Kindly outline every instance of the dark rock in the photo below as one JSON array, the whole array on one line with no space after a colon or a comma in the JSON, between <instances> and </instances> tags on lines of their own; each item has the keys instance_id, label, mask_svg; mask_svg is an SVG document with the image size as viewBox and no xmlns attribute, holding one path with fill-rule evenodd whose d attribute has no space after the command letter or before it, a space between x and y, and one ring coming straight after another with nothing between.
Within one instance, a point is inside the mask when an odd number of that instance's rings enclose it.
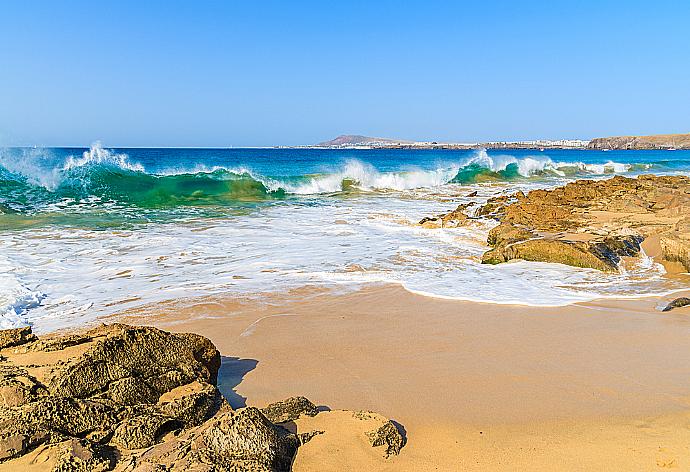
<instances>
[{"instance_id":1,"label":"dark rock","mask_svg":"<svg viewBox=\"0 0 690 472\"><path fill-rule=\"evenodd\" d=\"M31 327L27 327L5 330L0 330L0 349L21 345L30 342L34 341L38 338L32 333Z\"/></svg>"},{"instance_id":2,"label":"dark rock","mask_svg":"<svg viewBox=\"0 0 690 472\"><path fill-rule=\"evenodd\" d=\"M262 413L273 423L282 423L296 420L303 414L310 416L316 416L319 412L316 406L305 397L299 396L297 397L292 397L286 400L273 403L262 409Z\"/></svg>"},{"instance_id":3,"label":"dark rock","mask_svg":"<svg viewBox=\"0 0 690 472\"><path fill-rule=\"evenodd\" d=\"M675 299L666 305L661 311L665 312L669 311L675 308L679 308L690 305L690 298L682 297Z\"/></svg>"},{"instance_id":4,"label":"dark rock","mask_svg":"<svg viewBox=\"0 0 690 472\"><path fill-rule=\"evenodd\" d=\"M405 439L393 422L389 420L376 430L366 433L373 447L385 446L384 456L387 458L393 455L398 455L405 443Z\"/></svg>"}]
</instances>

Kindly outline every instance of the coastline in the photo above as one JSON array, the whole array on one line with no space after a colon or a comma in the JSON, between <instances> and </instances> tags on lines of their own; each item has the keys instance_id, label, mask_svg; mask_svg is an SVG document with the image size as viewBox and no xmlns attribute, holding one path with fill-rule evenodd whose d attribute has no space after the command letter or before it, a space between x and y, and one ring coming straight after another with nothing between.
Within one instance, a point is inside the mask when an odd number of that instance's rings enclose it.
<instances>
[{"instance_id":1,"label":"coastline","mask_svg":"<svg viewBox=\"0 0 690 472\"><path fill-rule=\"evenodd\" d=\"M210 338L226 358L219 377L219 388L234 406L261 406L298 393L332 409L375 410L404 426L409 441L403 453L390 461L371 463L366 467L382 470L447 470L460 467L470 470L513 470L517 467L536 470L607 470L627 470L690 466L686 452L690 437L690 370L687 307L664 313L657 311L658 298L616 300L608 299L556 308L497 305L420 297L397 286L378 286L345 295L306 288L264 300L203 298L147 307L117 317L117 321L148 325L178 332L194 332ZM316 470L324 459L317 439L298 453L294 470ZM342 450L329 456L333 467L344 458Z\"/></svg>"}]
</instances>

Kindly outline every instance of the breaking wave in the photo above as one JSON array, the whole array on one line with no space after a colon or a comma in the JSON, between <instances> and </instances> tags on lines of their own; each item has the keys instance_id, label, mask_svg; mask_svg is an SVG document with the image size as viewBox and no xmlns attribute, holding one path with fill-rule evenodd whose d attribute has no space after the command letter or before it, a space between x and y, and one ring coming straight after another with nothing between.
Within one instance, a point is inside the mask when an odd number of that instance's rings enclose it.
<instances>
[{"instance_id":1,"label":"breaking wave","mask_svg":"<svg viewBox=\"0 0 690 472\"><path fill-rule=\"evenodd\" d=\"M42 205L68 200L77 202L90 199L148 208L215 205L231 205L238 202L276 199L297 196L363 191L403 190L434 187L452 183L467 184L490 181L509 181L535 178L588 176L630 172L651 168L649 164L626 164L611 162L600 164L588 164L580 162L555 162L546 156L528 156L519 158L509 155L490 156L485 150L479 150L462 162L428 170L414 169L392 172L381 172L370 164L357 160L349 160L330 173L275 178L257 175L247 168L206 167L201 164L193 168L168 169L151 174L142 164L130 160L127 154L112 152L96 144L79 156L70 156L59 166L47 167L40 154L29 152L11 159L0 157L0 212L27 211L34 210Z\"/></svg>"}]
</instances>

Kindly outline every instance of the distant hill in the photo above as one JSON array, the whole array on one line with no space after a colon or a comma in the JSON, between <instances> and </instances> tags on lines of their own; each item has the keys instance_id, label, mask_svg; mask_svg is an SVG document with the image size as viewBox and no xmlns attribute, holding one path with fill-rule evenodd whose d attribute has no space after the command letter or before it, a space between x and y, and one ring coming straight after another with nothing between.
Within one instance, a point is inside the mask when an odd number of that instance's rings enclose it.
<instances>
[{"instance_id":1,"label":"distant hill","mask_svg":"<svg viewBox=\"0 0 690 472\"><path fill-rule=\"evenodd\" d=\"M592 149L668 149L672 148L679 149L690 149L690 134L668 134L666 135L636 136L622 136L602 138L596 138L590 141L588 147Z\"/></svg>"},{"instance_id":2,"label":"distant hill","mask_svg":"<svg viewBox=\"0 0 690 472\"><path fill-rule=\"evenodd\" d=\"M340 135L334 139L316 144L316 146L323 147L354 146L388 145L405 144L411 144L412 141L401 140L385 138L363 136L361 135Z\"/></svg>"}]
</instances>

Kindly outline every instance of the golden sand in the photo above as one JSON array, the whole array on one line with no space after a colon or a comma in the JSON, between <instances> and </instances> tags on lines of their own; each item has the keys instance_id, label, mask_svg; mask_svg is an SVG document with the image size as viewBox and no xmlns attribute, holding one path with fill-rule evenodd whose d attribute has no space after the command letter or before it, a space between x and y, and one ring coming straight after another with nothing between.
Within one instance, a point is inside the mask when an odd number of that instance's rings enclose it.
<instances>
[{"instance_id":1,"label":"golden sand","mask_svg":"<svg viewBox=\"0 0 690 472\"><path fill-rule=\"evenodd\" d=\"M637 470L690 469L690 306L662 314L656 308L660 299L606 300L564 307L543 308L450 301L414 295L396 286L383 286L341 295L307 289L261 301L224 299L189 300L140 310L123 320L177 331L190 331L210 337L225 357L219 387L235 403L260 406L298 394L333 409L372 410L396 421L405 428L408 443L399 456L384 461L358 435L334 433L353 429L342 425L336 411L298 422L298 427L332 431L313 439L313 445L299 449L295 470L354 470L346 464L356 464L358 470Z\"/></svg>"}]
</instances>

